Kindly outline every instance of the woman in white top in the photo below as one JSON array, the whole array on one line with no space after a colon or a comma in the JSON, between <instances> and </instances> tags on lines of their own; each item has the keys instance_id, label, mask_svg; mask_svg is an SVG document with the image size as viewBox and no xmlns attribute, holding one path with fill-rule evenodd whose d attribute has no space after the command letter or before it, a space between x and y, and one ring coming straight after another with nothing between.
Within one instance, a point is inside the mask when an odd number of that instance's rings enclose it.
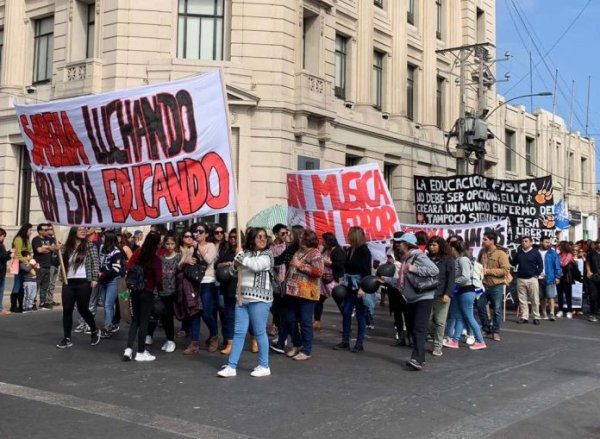
<instances>
[{"instance_id":1,"label":"woman in white top","mask_svg":"<svg viewBox=\"0 0 600 439\"><path fill-rule=\"evenodd\" d=\"M233 344L228 364L217 373L222 377L231 377L236 376L238 363L244 344L249 325L251 322L258 345L258 354L259 364L250 374L255 377L270 376L269 359L269 343L266 328L270 309L273 298L273 292L271 286L271 276L274 260L271 252L268 248L267 233L264 228L251 228L247 230L245 249L235 257L231 275L237 276L237 270L242 269L241 287L240 292L243 301L237 303L235 310L235 324Z\"/></svg>"}]
</instances>

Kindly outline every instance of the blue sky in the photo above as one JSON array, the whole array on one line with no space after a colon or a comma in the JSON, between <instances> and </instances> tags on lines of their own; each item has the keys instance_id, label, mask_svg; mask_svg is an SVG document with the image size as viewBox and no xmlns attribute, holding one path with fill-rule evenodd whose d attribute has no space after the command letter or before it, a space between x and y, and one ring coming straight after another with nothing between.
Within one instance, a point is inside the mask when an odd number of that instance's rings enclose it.
<instances>
[{"instance_id":1,"label":"blue sky","mask_svg":"<svg viewBox=\"0 0 600 439\"><path fill-rule=\"evenodd\" d=\"M572 130L585 134L588 80L591 75L591 87L588 132L597 142L600 137L600 47L600 0L496 0L496 42L498 59L508 50L513 56L510 61L497 64L497 78L502 79L507 71L512 75L510 81L496 84L498 93L509 99L513 97L530 93L530 51L533 67L533 92L548 91L553 92L555 69L559 71L556 101L556 111L569 125L572 81L575 81ZM533 109L541 107L551 111L554 97L535 97L533 101ZM513 103L525 105L530 112L531 98L524 98ZM597 154L596 161L597 175L600 171L600 162Z\"/></svg>"}]
</instances>

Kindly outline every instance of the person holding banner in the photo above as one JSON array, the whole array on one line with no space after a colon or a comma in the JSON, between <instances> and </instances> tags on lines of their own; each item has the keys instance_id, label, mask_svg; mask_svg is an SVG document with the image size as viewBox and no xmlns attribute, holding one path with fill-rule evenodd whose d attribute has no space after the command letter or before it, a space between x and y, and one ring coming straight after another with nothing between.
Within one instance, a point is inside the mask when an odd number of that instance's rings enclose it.
<instances>
[{"instance_id":1,"label":"person holding banner","mask_svg":"<svg viewBox=\"0 0 600 439\"><path fill-rule=\"evenodd\" d=\"M271 375L269 364L269 342L266 330L271 304L273 300L273 291L270 277L274 262L273 257L268 246L267 233L264 228L248 228L244 250L236 255L233 266L229 268L232 275L237 277L237 270L242 269L241 285L240 292L242 299L241 303L238 302L235 308L235 324L233 344L227 365L220 370L217 375L224 378L235 377L237 373L237 366L243 349L246 336L250 323L254 329L254 334L258 342L258 356L259 364L250 374L254 377L262 377Z\"/></svg>"},{"instance_id":2,"label":"person holding banner","mask_svg":"<svg viewBox=\"0 0 600 439\"><path fill-rule=\"evenodd\" d=\"M83 227L71 227L64 248L63 256L65 272L61 273L63 277L66 271L66 278L62 290L63 317L62 318L64 337L57 345L58 349L72 348L71 334L73 323L73 312L76 304L80 315L91 330L91 345L97 345L100 340L100 335L97 329L94 317L89 308L89 303L92 289L97 287L99 274L99 258L96 248L87 238L87 229Z\"/></svg>"},{"instance_id":3,"label":"person holding banner","mask_svg":"<svg viewBox=\"0 0 600 439\"><path fill-rule=\"evenodd\" d=\"M491 335L494 341L501 341L500 333L501 327L505 286L510 283L512 278L510 274L510 265L508 256L504 250L497 248L498 238L497 233L492 230L487 230L484 234L482 240L483 247L478 257L479 261L483 267L483 283L485 291L479 298L477 302L478 313L482 328L487 335ZM491 325L488 316L488 304L492 305L493 319Z\"/></svg>"},{"instance_id":4,"label":"person holding banner","mask_svg":"<svg viewBox=\"0 0 600 439\"><path fill-rule=\"evenodd\" d=\"M323 263L322 256L318 248L319 241L315 231L305 229L301 236L299 249L294 255L289 265L286 284L287 310L286 318L289 331L292 335L293 348L285 354L290 358L300 361L311 359L313 336L313 325L314 307L320 296L320 279L323 273ZM296 331L299 326L300 332Z\"/></svg>"},{"instance_id":5,"label":"person holding banner","mask_svg":"<svg viewBox=\"0 0 600 439\"><path fill-rule=\"evenodd\" d=\"M349 290L344 300L342 306L343 326L342 337L342 341L333 347L334 350L345 350L350 349L350 341L352 318L352 314L354 309L357 323L357 337L355 346L352 348L351 352L358 353L364 351L364 342L366 327L366 316L367 310L363 300L365 293L359 288L362 278L371 274L372 259L370 251L366 243L366 237L364 229L354 226L349 229L347 242L351 243L347 253L344 278L343 282Z\"/></svg>"}]
</instances>

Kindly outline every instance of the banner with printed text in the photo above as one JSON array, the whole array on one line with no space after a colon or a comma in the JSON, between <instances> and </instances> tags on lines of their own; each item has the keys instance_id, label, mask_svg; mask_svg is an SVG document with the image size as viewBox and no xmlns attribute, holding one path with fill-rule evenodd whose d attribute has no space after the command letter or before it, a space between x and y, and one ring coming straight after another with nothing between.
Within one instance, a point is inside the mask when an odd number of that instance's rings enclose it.
<instances>
[{"instance_id":1,"label":"banner with printed text","mask_svg":"<svg viewBox=\"0 0 600 439\"><path fill-rule=\"evenodd\" d=\"M434 236L439 236L446 239L452 236L460 236L472 251L472 254L476 257L483 246L483 236L486 231L494 231L498 237L497 245L501 247L507 247L507 241L508 223L506 219L499 220L491 222L457 225L409 224L400 224L400 231L414 233L417 237L418 243L423 244L425 241Z\"/></svg>"},{"instance_id":2,"label":"banner with printed text","mask_svg":"<svg viewBox=\"0 0 600 439\"><path fill-rule=\"evenodd\" d=\"M377 163L372 163L353 167L319 170L301 171L287 174L288 212L288 225L299 224L315 231L320 239L324 232L334 233L341 245L346 244L349 228L355 225L364 228L368 242L387 240L391 239L399 224L394 204Z\"/></svg>"},{"instance_id":3,"label":"banner with printed text","mask_svg":"<svg viewBox=\"0 0 600 439\"><path fill-rule=\"evenodd\" d=\"M49 222L74 226L129 226L177 221L200 216L235 211L236 207L224 89L220 72L215 71L207 74L173 82L33 105L15 105L23 138L30 156L33 175L44 215Z\"/></svg>"},{"instance_id":4,"label":"banner with printed text","mask_svg":"<svg viewBox=\"0 0 600 439\"><path fill-rule=\"evenodd\" d=\"M437 177L414 176L417 223L452 225L493 221L508 218L508 243L511 243L523 236L528 235L536 242L555 227L553 204L552 176L523 180L499 180L476 175Z\"/></svg>"}]
</instances>

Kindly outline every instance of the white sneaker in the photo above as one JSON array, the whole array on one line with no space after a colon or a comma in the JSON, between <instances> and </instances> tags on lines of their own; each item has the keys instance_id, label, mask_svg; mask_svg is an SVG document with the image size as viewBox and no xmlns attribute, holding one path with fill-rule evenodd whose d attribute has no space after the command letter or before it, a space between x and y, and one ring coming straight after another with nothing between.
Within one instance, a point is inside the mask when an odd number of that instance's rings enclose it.
<instances>
[{"instance_id":1,"label":"white sneaker","mask_svg":"<svg viewBox=\"0 0 600 439\"><path fill-rule=\"evenodd\" d=\"M264 367L259 365L251 372L251 376L256 377L262 377L271 375L271 372L269 367Z\"/></svg>"},{"instance_id":2,"label":"white sneaker","mask_svg":"<svg viewBox=\"0 0 600 439\"><path fill-rule=\"evenodd\" d=\"M558 318L562 318L563 317L563 313L562 311L558 311L556 314L557 319Z\"/></svg>"},{"instance_id":3,"label":"white sneaker","mask_svg":"<svg viewBox=\"0 0 600 439\"><path fill-rule=\"evenodd\" d=\"M153 341L153 340L152 336L148 335L145 338L145 345L149 345L148 346L152 345Z\"/></svg>"},{"instance_id":4,"label":"white sneaker","mask_svg":"<svg viewBox=\"0 0 600 439\"><path fill-rule=\"evenodd\" d=\"M130 348L126 348L122 357L123 361L131 361L133 353L132 349Z\"/></svg>"},{"instance_id":5,"label":"white sneaker","mask_svg":"<svg viewBox=\"0 0 600 439\"><path fill-rule=\"evenodd\" d=\"M466 339L466 344L470 346L474 344L475 342L476 341L474 336L467 336Z\"/></svg>"},{"instance_id":6,"label":"white sneaker","mask_svg":"<svg viewBox=\"0 0 600 439\"><path fill-rule=\"evenodd\" d=\"M549 318L547 314L542 314L541 316L541 320L549 320Z\"/></svg>"},{"instance_id":7,"label":"white sneaker","mask_svg":"<svg viewBox=\"0 0 600 439\"><path fill-rule=\"evenodd\" d=\"M219 371L217 373L218 376L227 378L230 377L235 377L237 372L236 373L236 369L233 368L228 365L227 366L223 368Z\"/></svg>"},{"instance_id":8,"label":"white sneaker","mask_svg":"<svg viewBox=\"0 0 600 439\"><path fill-rule=\"evenodd\" d=\"M142 353L136 353L135 360L136 361L143 362L154 361L156 357L152 355L151 355L147 350Z\"/></svg>"},{"instance_id":9,"label":"white sneaker","mask_svg":"<svg viewBox=\"0 0 600 439\"><path fill-rule=\"evenodd\" d=\"M572 314L571 312L567 312L566 314L566 318L568 319L572 319Z\"/></svg>"},{"instance_id":10,"label":"white sneaker","mask_svg":"<svg viewBox=\"0 0 600 439\"><path fill-rule=\"evenodd\" d=\"M176 346L174 342L172 341L166 341L161 348L161 350L166 352L169 353L173 353L176 348Z\"/></svg>"}]
</instances>

